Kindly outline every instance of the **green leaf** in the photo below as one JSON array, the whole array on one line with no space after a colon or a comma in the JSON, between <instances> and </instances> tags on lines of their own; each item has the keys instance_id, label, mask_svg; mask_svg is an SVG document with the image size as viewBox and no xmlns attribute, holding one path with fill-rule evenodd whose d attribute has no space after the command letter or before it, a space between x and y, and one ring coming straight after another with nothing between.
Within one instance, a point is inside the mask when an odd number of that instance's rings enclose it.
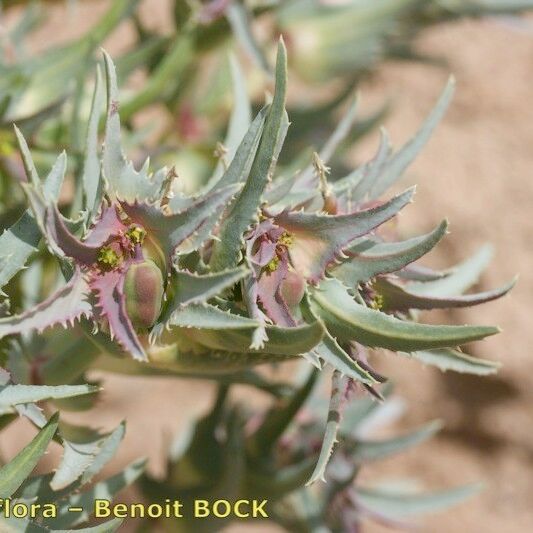
<instances>
[{"instance_id":1,"label":"green leaf","mask_svg":"<svg viewBox=\"0 0 533 533\"><path fill-rule=\"evenodd\" d=\"M353 126L356 117L357 103L357 98L354 97L347 110L344 114L331 135L322 147L318 154L320 160L326 165L334 155L340 145L346 138L349 134ZM309 189L313 188L310 182L312 181L315 173L314 165L312 163L297 177L295 188L302 187Z\"/></svg>"},{"instance_id":2,"label":"green leaf","mask_svg":"<svg viewBox=\"0 0 533 533\"><path fill-rule=\"evenodd\" d=\"M442 297L447 297L455 295L459 295L478 282L480 276L485 269L493 255L493 248L489 245L485 245L478 250L474 255L463 262L450 269L446 272L448 275L436 280L425 282L414 282L407 285L410 292L423 296Z\"/></svg>"},{"instance_id":3,"label":"green leaf","mask_svg":"<svg viewBox=\"0 0 533 533\"><path fill-rule=\"evenodd\" d=\"M83 166L82 183L84 196L83 199L83 208L86 214L88 221L93 219L96 214L100 202L103 189L103 183L101 177L101 164L99 154L98 131L99 121L103 108L103 103L102 78L100 68L97 68L95 85L87 129L87 133Z\"/></svg>"},{"instance_id":4,"label":"green leaf","mask_svg":"<svg viewBox=\"0 0 533 533\"><path fill-rule=\"evenodd\" d=\"M172 361L176 361L179 357L179 351L177 345L155 347L148 353L153 357L149 364L139 362L132 359L125 359L104 355L99 358L95 367L104 371L125 375L167 377L179 376L194 379L203 379L214 380L220 384L226 385L239 384L249 386L277 397L287 396L293 388L282 381L271 381L250 368L246 368L241 371L234 372L220 373L213 369L206 368L198 373L181 368L177 365L172 367ZM202 358L197 355L193 355L198 360Z\"/></svg>"},{"instance_id":5,"label":"green leaf","mask_svg":"<svg viewBox=\"0 0 533 533\"><path fill-rule=\"evenodd\" d=\"M102 165L103 175L109 187L109 192L112 198L117 198L132 203L136 201L153 201L160 194L160 184L155 180L148 179L148 159L139 172L135 169L132 162L127 159L123 151L121 139L121 127L119 113L119 97L115 65L109 55L104 51L107 89L107 114Z\"/></svg>"},{"instance_id":6,"label":"green leaf","mask_svg":"<svg viewBox=\"0 0 533 533\"><path fill-rule=\"evenodd\" d=\"M8 498L13 495L23 482L31 473L45 452L48 445L56 433L58 426L58 414L52 416L46 425L41 429L37 435L17 456L4 466L0 468L0 498Z\"/></svg>"},{"instance_id":7,"label":"green leaf","mask_svg":"<svg viewBox=\"0 0 533 533\"><path fill-rule=\"evenodd\" d=\"M50 483L51 488L57 491L69 486L77 480L89 467L93 462L99 451L103 440L101 435L94 433L93 440L85 441L79 441L65 438L63 441L63 455L59 466L55 472L53 478Z\"/></svg>"},{"instance_id":8,"label":"green leaf","mask_svg":"<svg viewBox=\"0 0 533 533\"><path fill-rule=\"evenodd\" d=\"M31 255L36 251L42 236L42 232L31 211L28 209L15 223L0 236L0 288L6 285L26 264ZM55 200L58 196L63 180L66 168L66 156L63 152L57 159L50 172L45 179L42 188L45 196ZM41 183L38 177L29 152L23 152L23 157L30 181L37 180L37 186L41 188ZM20 136L19 142L28 149L24 139Z\"/></svg>"},{"instance_id":9,"label":"green leaf","mask_svg":"<svg viewBox=\"0 0 533 533\"><path fill-rule=\"evenodd\" d=\"M220 190L227 186L245 182L248 177L251 168L256 155L263 131L266 116L269 110L270 106L265 106L260 111L252 122L236 150L235 154L228 168L219 180L216 175L207 184L205 190ZM176 203L171 199L169 205L171 209L176 210Z\"/></svg>"},{"instance_id":10,"label":"green leaf","mask_svg":"<svg viewBox=\"0 0 533 533\"><path fill-rule=\"evenodd\" d=\"M311 324L288 328L271 325L267 325L265 329L268 337L264 344L261 348L254 349L250 348L253 342L253 336L257 326L235 329L211 329L207 326L198 324L201 329L182 329L181 333L202 345L217 350L254 354L263 353L281 355L289 357L303 354L313 349L322 338L324 332L323 325L318 321ZM173 319L170 323L175 324L177 319Z\"/></svg>"},{"instance_id":11,"label":"green leaf","mask_svg":"<svg viewBox=\"0 0 533 533\"><path fill-rule=\"evenodd\" d=\"M124 421L117 428L100 442L99 450L91 464L86 468L81 477L81 483L84 484L90 482L116 454L117 450L125 435L126 426Z\"/></svg>"},{"instance_id":12,"label":"green leaf","mask_svg":"<svg viewBox=\"0 0 533 533\"><path fill-rule=\"evenodd\" d=\"M316 368L312 368L307 379L290 398L283 398L278 400L272 407L265 416L261 424L253 434L248 438L247 445L247 449L255 458L260 460L262 457L272 452L275 444L293 420L300 409L307 400L313 389L318 376L318 372Z\"/></svg>"},{"instance_id":13,"label":"green leaf","mask_svg":"<svg viewBox=\"0 0 533 533\"><path fill-rule=\"evenodd\" d=\"M515 285L516 279L499 288L483 292L463 295L440 297L421 295L412 292L406 287L396 283L389 279L385 278L380 278L374 281L373 286L382 299L382 309L386 311L406 311L410 309L426 309L424 310L468 307L485 303L498 299L507 294Z\"/></svg>"},{"instance_id":14,"label":"green leaf","mask_svg":"<svg viewBox=\"0 0 533 533\"><path fill-rule=\"evenodd\" d=\"M209 304L191 304L175 311L168 324L185 328L218 329L225 330L228 329L253 329L259 326L259 322L244 316L229 313Z\"/></svg>"},{"instance_id":15,"label":"green leaf","mask_svg":"<svg viewBox=\"0 0 533 533\"><path fill-rule=\"evenodd\" d=\"M434 366L443 371L449 370L461 373L465 373L484 376L497 373L501 365L497 362L477 358L453 349L443 349L438 349L412 352L409 356L425 364Z\"/></svg>"},{"instance_id":16,"label":"green leaf","mask_svg":"<svg viewBox=\"0 0 533 533\"><path fill-rule=\"evenodd\" d=\"M229 22L236 39L258 67L268 74L271 75L271 68L260 44L258 43L253 31L252 21L245 5L240 3L235 3L231 2L228 6L225 11L226 16Z\"/></svg>"},{"instance_id":17,"label":"green leaf","mask_svg":"<svg viewBox=\"0 0 533 533\"><path fill-rule=\"evenodd\" d=\"M257 214L263 193L274 170L283 136L287 79L287 61L284 43L280 41L277 55L275 93L266 120L263 133L258 150L245 185L241 192L233 203L220 229L219 239L214 245L210 265L214 270L222 270L236 266L240 259L243 235L247 229L257 218Z\"/></svg>"},{"instance_id":18,"label":"green leaf","mask_svg":"<svg viewBox=\"0 0 533 533\"><path fill-rule=\"evenodd\" d=\"M435 106L414 137L409 141L397 152L389 158L380 173L371 185L369 192L370 199L376 199L388 189L403 173L416 157L428 141L433 131L444 115L453 96L455 88L455 81L451 77Z\"/></svg>"},{"instance_id":19,"label":"green leaf","mask_svg":"<svg viewBox=\"0 0 533 533\"><path fill-rule=\"evenodd\" d=\"M100 499L112 500L116 494L136 481L144 471L146 460L137 460L129 465L121 472L107 479L93 485L90 489L78 494L74 494L70 495L61 502L58 509L58 516L54 518L43 519L43 523L46 527L53 528L68 528L87 521L92 514L95 500ZM69 511L69 507L83 507L82 513L73 513Z\"/></svg>"},{"instance_id":20,"label":"green leaf","mask_svg":"<svg viewBox=\"0 0 533 533\"><path fill-rule=\"evenodd\" d=\"M153 103L172 99L180 85L184 83L184 75L194 58L193 37L189 29L184 29L176 38L172 39L170 46L139 91L132 97L124 103L121 109L122 120L128 121L139 111Z\"/></svg>"},{"instance_id":21,"label":"green leaf","mask_svg":"<svg viewBox=\"0 0 533 533\"><path fill-rule=\"evenodd\" d=\"M341 418L340 410L347 382L347 378L341 375L339 371L334 371L332 378L332 387L327 420L325 432L318 460L314 471L306 484L308 486L320 480L325 482L325 470L332 454L334 446L337 441L337 433Z\"/></svg>"},{"instance_id":22,"label":"green leaf","mask_svg":"<svg viewBox=\"0 0 533 533\"><path fill-rule=\"evenodd\" d=\"M181 350L177 344L162 346L154 346L148 350L149 364L155 368L164 369L168 372L179 374L193 375L197 377L205 376L217 380L219 375L232 374L237 372L246 371L255 366L270 363L280 363L297 358L295 355L277 354L258 352L232 352L210 349L204 352L200 351Z\"/></svg>"},{"instance_id":23,"label":"green leaf","mask_svg":"<svg viewBox=\"0 0 533 533\"><path fill-rule=\"evenodd\" d=\"M175 253L185 254L196 250L210 233L216 225L221 208L230 200L239 189L241 185L231 185L215 192L209 192L202 196L195 199L193 203L185 209L177 213L167 214L156 206L145 203L122 204L123 209L133 221L143 226L150 236L156 240L156 244L162 249L168 264Z\"/></svg>"},{"instance_id":24,"label":"green leaf","mask_svg":"<svg viewBox=\"0 0 533 533\"><path fill-rule=\"evenodd\" d=\"M377 275L395 272L420 258L430 251L442 238L446 234L447 222L443 221L438 227L429 234L399 242L391 243L381 242L371 239L362 239L344 251L350 258L332 270L333 275L349 287L357 287L358 284L366 282Z\"/></svg>"},{"instance_id":25,"label":"green leaf","mask_svg":"<svg viewBox=\"0 0 533 533\"><path fill-rule=\"evenodd\" d=\"M153 338L161 335L165 326L172 318L174 312L179 309L191 304L198 304L207 303L208 300L234 285L249 274L249 270L242 268L235 269L202 275L178 270L174 271L170 279L170 288L172 292L169 300L166 304L164 309L156 325L153 330Z\"/></svg>"},{"instance_id":26,"label":"green leaf","mask_svg":"<svg viewBox=\"0 0 533 533\"><path fill-rule=\"evenodd\" d=\"M379 383L371 374L362 367L343 350L332 336L326 330L322 342L317 345L314 349L315 353L322 359L342 374L364 384L371 385Z\"/></svg>"},{"instance_id":27,"label":"green leaf","mask_svg":"<svg viewBox=\"0 0 533 533\"><path fill-rule=\"evenodd\" d=\"M99 387L88 385L78 385L72 386L68 385L58 386L49 386L12 384L0 387L0 409L4 409L10 407L20 404L74 397L88 394L92 394L98 391Z\"/></svg>"},{"instance_id":28,"label":"green leaf","mask_svg":"<svg viewBox=\"0 0 533 533\"><path fill-rule=\"evenodd\" d=\"M354 340L366 346L385 348L396 351L408 352L432 348L451 347L480 339L498 333L498 328L485 326L438 326L421 324L400 320L394 317L364 306L355 302L339 281L328 279L322 282L320 286L311 292L311 301L318 316L323 319L332 334L346 340Z\"/></svg>"},{"instance_id":29,"label":"green leaf","mask_svg":"<svg viewBox=\"0 0 533 533\"><path fill-rule=\"evenodd\" d=\"M334 338L329 333L326 328L322 341L315 346L313 353L320 357L324 361L329 364L340 373L365 384L372 385L377 383L374 377L342 349ZM310 306L307 294L301 304L302 315L305 321L309 323L317 320L317 316L313 312Z\"/></svg>"},{"instance_id":30,"label":"green leaf","mask_svg":"<svg viewBox=\"0 0 533 533\"><path fill-rule=\"evenodd\" d=\"M408 516L418 514L430 513L442 510L457 504L478 493L481 489L481 485L468 485L437 492L422 494L405 494L386 490L357 488L357 500L366 508L373 512L378 513L378 515L392 518Z\"/></svg>"},{"instance_id":31,"label":"green leaf","mask_svg":"<svg viewBox=\"0 0 533 533\"><path fill-rule=\"evenodd\" d=\"M72 323L84 316L92 316L92 306L86 299L86 295L90 293L89 285L78 270L70 281L42 302L19 315L8 316L0 319L0 338L10 335L29 332L35 330L40 332L55 325Z\"/></svg>"},{"instance_id":32,"label":"green leaf","mask_svg":"<svg viewBox=\"0 0 533 533\"><path fill-rule=\"evenodd\" d=\"M389 439L377 440L363 440L351 439L343 434L342 438L347 438L346 448L352 459L360 464L382 459L401 452L419 444L434 436L442 428L442 423L438 421L434 421L424 426L417 430L401 436Z\"/></svg>"},{"instance_id":33,"label":"green leaf","mask_svg":"<svg viewBox=\"0 0 533 533\"><path fill-rule=\"evenodd\" d=\"M228 151L225 155L225 160L227 164L231 163L239 146L243 140L250 127L252 114L251 103L248 95L245 78L237 58L232 54L229 58L233 90L233 107L229 122L228 128L224 142L224 148ZM219 164L212 179L216 180L223 174L223 165Z\"/></svg>"}]
</instances>

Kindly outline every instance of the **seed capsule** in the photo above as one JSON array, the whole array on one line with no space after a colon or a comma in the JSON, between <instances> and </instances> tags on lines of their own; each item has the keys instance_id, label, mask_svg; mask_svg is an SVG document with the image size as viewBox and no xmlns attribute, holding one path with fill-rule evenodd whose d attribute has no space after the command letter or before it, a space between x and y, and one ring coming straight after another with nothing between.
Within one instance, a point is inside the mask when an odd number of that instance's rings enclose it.
<instances>
[{"instance_id":1,"label":"seed capsule","mask_svg":"<svg viewBox=\"0 0 533 533\"><path fill-rule=\"evenodd\" d=\"M146 329L152 326L160 313L163 297L163 277L161 271L152 260L148 260L143 262L132 265L127 272L124 287L127 313L133 325L137 329Z\"/></svg>"}]
</instances>

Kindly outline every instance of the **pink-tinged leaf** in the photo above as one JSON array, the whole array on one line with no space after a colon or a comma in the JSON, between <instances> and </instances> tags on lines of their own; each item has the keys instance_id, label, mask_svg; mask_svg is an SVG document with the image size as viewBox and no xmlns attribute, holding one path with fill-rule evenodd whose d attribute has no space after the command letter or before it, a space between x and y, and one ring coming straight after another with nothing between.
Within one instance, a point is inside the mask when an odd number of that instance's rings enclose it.
<instances>
[{"instance_id":1,"label":"pink-tinged leaf","mask_svg":"<svg viewBox=\"0 0 533 533\"><path fill-rule=\"evenodd\" d=\"M340 258L343 250L355 239L368 233L398 213L404 206L410 202L415 189L410 189L377 207L360 211L350 214L333 216L301 212L296 213L285 211L274 217L275 222L286 230L293 238L293 242L289 249L290 258L295 269L313 283L318 282L324 275L327 266Z\"/></svg>"},{"instance_id":2,"label":"pink-tinged leaf","mask_svg":"<svg viewBox=\"0 0 533 533\"><path fill-rule=\"evenodd\" d=\"M90 229L87 236L83 242L86 245L96 247L101 247L113 236L120 234L120 232L126 230L127 226L122 221L115 206L103 205L100 216Z\"/></svg>"},{"instance_id":3,"label":"pink-tinged leaf","mask_svg":"<svg viewBox=\"0 0 533 533\"><path fill-rule=\"evenodd\" d=\"M258 298L270 319L276 324L287 327L292 327L296 326L296 322L292 316L288 307L281 293L281 284L288 274L288 264L286 258L281 258L277 269L272 272L266 271L262 273L258 281Z\"/></svg>"},{"instance_id":4,"label":"pink-tinged leaf","mask_svg":"<svg viewBox=\"0 0 533 533\"><path fill-rule=\"evenodd\" d=\"M274 258L279 239L284 232L284 230L273 223L271 219L266 219L256 225L245 237L246 255L251 264L260 268L264 267Z\"/></svg>"},{"instance_id":5,"label":"pink-tinged leaf","mask_svg":"<svg viewBox=\"0 0 533 533\"><path fill-rule=\"evenodd\" d=\"M47 208L45 222L48 234L52 237L57 245L67 257L74 259L79 264L84 264L89 266L95 263L98 257L99 247L87 245L69 232L55 204L53 204Z\"/></svg>"},{"instance_id":6,"label":"pink-tinged leaf","mask_svg":"<svg viewBox=\"0 0 533 533\"><path fill-rule=\"evenodd\" d=\"M95 293L99 315L107 321L111 337L117 341L120 346L137 360L148 361L147 356L143 347L134 329L131 321L127 314L124 290L125 271L116 270L96 276L91 282L91 287Z\"/></svg>"},{"instance_id":7,"label":"pink-tinged leaf","mask_svg":"<svg viewBox=\"0 0 533 533\"><path fill-rule=\"evenodd\" d=\"M96 262L98 255L99 247L86 245L71 233L67 227L55 203L51 203L45 200L44 196L32 186L24 183L23 187L35 216L36 220L45 236L47 242L53 252L60 256L65 256L75 260L79 264L84 264L88 266Z\"/></svg>"},{"instance_id":8,"label":"pink-tinged leaf","mask_svg":"<svg viewBox=\"0 0 533 533\"><path fill-rule=\"evenodd\" d=\"M71 325L83 316L88 317L92 316L92 308L87 299L90 292L89 284L80 270L76 270L70 281L44 301L33 308L21 314L0 319L0 338L14 334L25 333L35 330L40 332L52 326L60 324L64 326Z\"/></svg>"},{"instance_id":9,"label":"pink-tinged leaf","mask_svg":"<svg viewBox=\"0 0 533 533\"><path fill-rule=\"evenodd\" d=\"M194 235L201 233L207 236L216 225L219 219L213 214L221 212L219 208L227 204L242 185L231 185L215 192L210 193L198 198L188 207L180 212L172 214L165 214L158 206L142 203L122 204L123 209L132 220L144 227L148 234L154 238L163 251L169 265L171 259L175 252L185 253L194 249L202 243L194 242ZM193 241L195 246L190 245Z\"/></svg>"},{"instance_id":10,"label":"pink-tinged leaf","mask_svg":"<svg viewBox=\"0 0 533 533\"><path fill-rule=\"evenodd\" d=\"M243 280L241 284L243 299L249 314L252 318L258 321L259 326L255 328L252 337L252 341L250 345L250 349L262 349L268 340L268 336L266 332L266 322L267 318L258 306L258 288L257 279L250 277Z\"/></svg>"},{"instance_id":11,"label":"pink-tinged leaf","mask_svg":"<svg viewBox=\"0 0 533 533\"><path fill-rule=\"evenodd\" d=\"M467 307L482 304L499 298L507 294L513 287L516 281L515 279L503 286L493 290L478 293L446 297L424 295L420 295L411 292L406 288L386 278L378 278L372 285L382 298L383 305L383 309L387 311L405 311L411 309L423 309L427 310L434 309Z\"/></svg>"}]
</instances>

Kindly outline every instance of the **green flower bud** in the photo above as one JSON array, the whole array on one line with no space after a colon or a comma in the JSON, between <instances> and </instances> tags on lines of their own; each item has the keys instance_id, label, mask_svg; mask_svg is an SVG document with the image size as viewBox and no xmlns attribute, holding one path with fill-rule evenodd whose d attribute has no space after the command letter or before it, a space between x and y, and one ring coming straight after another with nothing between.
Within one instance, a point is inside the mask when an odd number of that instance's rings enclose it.
<instances>
[{"instance_id":1,"label":"green flower bud","mask_svg":"<svg viewBox=\"0 0 533 533\"><path fill-rule=\"evenodd\" d=\"M148 260L143 262L132 265L127 272L124 287L127 313L133 325L137 329L147 329L154 324L161 310L163 295L163 277L161 271L152 260Z\"/></svg>"}]
</instances>

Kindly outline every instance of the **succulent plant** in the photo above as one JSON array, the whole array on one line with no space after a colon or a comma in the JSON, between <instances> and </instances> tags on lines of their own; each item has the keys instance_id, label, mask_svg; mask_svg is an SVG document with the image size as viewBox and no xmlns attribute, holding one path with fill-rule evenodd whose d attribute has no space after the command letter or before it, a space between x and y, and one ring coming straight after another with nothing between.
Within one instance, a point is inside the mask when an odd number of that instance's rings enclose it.
<instances>
[{"instance_id":1,"label":"succulent plant","mask_svg":"<svg viewBox=\"0 0 533 533\"><path fill-rule=\"evenodd\" d=\"M8 372L0 367L0 418L2 426L10 421L17 414L26 418L39 429L38 434L12 459L0 468L0 528L4 531L65 531L108 532L116 531L123 521L116 519L91 527L79 527L88 522L92 514L95 498L112 500L115 494L135 481L143 473L144 461L136 461L114 476L90 484L113 457L124 435L125 429L124 423L107 435L101 435L91 429L59 422L58 412L47 419L37 402L62 400L95 393L98 388L88 385L66 386L46 386L15 384ZM32 476L32 472L53 440L63 446L63 457L56 472ZM71 512L69 508L80 508Z\"/></svg>"},{"instance_id":2,"label":"succulent plant","mask_svg":"<svg viewBox=\"0 0 533 533\"><path fill-rule=\"evenodd\" d=\"M361 396L346 379L335 378L335 403L346 404L341 418L337 407L327 415L327 425L340 418L338 442L327 470L328 484L305 484L314 469L320 453L326 411L316 368L303 376L302 383L290 392L278 397L267 411L260 411L240 402L232 400L227 387L221 387L209 412L181 433L169 449L166 475L161 479L144 474L139 484L148 500L157 501L164 497L177 499L192 508L191 500L198 497L214 502L218 499L267 501L263 508L269 518L289 531L313 532L318 528L330 532L358 531L364 521L372 520L397 529L412 526L413 516L444 509L474 494L480 487L472 485L434 492L422 492L410 482L374 481L363 485L358 479L361 470L369 464L398 454L431 438L440 429L440 423L435 421L400 436L376 439L371 434L386 421L390 422L402 411L397 399L388 397L384 404L375 401L369 396ZM225 528L235 517L211 517L203 519L162 520L164 531L215 531ZM255 519L264 521L268 518L260 516ZM384 392L389 397L390 387Z\"/></svg>"},{"instance_id":3,"label":"succulent plant","mask_svg":"<svg viewBox=\"0 0 533 533\"><path fill-rule=\"evenodd\" d=\"M38 241L39 229L50 251L58 260L68 282L41 303L23 312L0 319L0 337L42 330L60 324L66 327L81 319L90 339L102 338L106 350L125 353L156 368L185 373L230 375L261 365L305 357L319 369L328 364L336 371L379 398L379 386L385 379L370 366L369 350L392 350L440 367L489 374L495 365L463 354L457 347L497 333L497 328L484 326L440 326L417 323L413 310L482 304L506 294L513 283L491 292L461 295L477 279L476 261L453 271L437 272L415 265L446 233L445 222L428 235L398 242L388 242L384 225L412 200L412 188L384 202L378 198L398 178L420 150L448 104L454 88L451 82L417 135L396 153L392 151L385 133L374 159L342 178L329 183L327 161L342 136L340 130L304 170L292 176L276 175L276 164L289 123L285 110L286 58L283 42L279 43L274 96L250 124L240 125L243 137L230 161L223 161L224 172L216 171L211 180L192 196L174 191L177 171L162 169L150 175L148 160L138 172L126 158L121 147L116 76L112 60L106 55L107 121L101 166L97 148L100 84L96 83L83 173L84 205L78 219L67 219L59 212L56 198L65 172L66 158L62 153L44 183L39 178L22 135L16 131L29 179L23 186L32 211L2 236L2 285L25 265ZM335 437L325 439L323 453L313 479L321 477ZM86 329L92 323L93 335Z\"/></svg>"}]
</instances>

